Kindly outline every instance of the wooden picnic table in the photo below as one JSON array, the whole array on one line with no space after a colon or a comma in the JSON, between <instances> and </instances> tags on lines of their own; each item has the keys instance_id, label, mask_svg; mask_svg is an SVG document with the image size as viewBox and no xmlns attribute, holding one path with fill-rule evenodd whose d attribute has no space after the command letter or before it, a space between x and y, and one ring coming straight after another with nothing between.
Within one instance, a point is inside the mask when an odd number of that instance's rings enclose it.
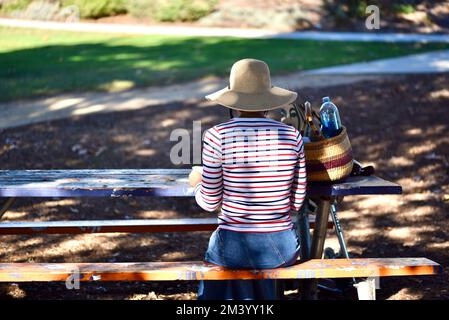
<instances>
[{"instance_id":1,"label":"wooden picnic table","mask_svg":"<svg viewBox=\"0 0 449 320\"><path fill-rule=\"evenodd\" d=\"M193 197L193 190L188 183L188 175L191 169L100 169L98 170L0 170L0 197L113 197L136 196L174 197ZM403 191L400 185L387 181L375 176L348 177L344 182L334 183L308 183L307 194L311 196L325 196L329 197L353 195L384 194L399 194Z\"/></svg>"},{"instance_id":2,"label":"wooden picnic table","mask_svg":"<svg viewBox=\"0 0 449 320\"><path fill-rule=\"evenodd\" d=\"M10 199L18 197L129 197L142 196L165 197L193 197L193 190L188 183L188 175L191 169L102 169L100 170L0 170L0 198L8 198L4 208L0 209L0 213L5 211L11 203ZM353 195L398 194L403 193L400 185L387 181L375 176L359 176L357 177L349 177L343 181L335 183L309 183L307 187L307 195L317 201L318 207L310 249L307 254L307 258L314 259L321 259L322 257L328 224L330 207L333 201L338 197ZM313 299L317 297L316 280L310 280L304 288L306 297Z\"/></svg>"}]
</instances>

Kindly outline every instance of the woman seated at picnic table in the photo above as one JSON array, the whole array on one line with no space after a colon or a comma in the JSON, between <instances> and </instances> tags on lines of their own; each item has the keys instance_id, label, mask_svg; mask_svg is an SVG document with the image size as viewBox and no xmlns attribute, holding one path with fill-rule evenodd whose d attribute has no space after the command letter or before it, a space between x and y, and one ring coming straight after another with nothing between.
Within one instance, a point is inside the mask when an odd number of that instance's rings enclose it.
<instances>
[{"instance_id":1,"label":"woman seated at picnic table","mask_svg":"<svg viewBox=\"0 0 449 320\"><path fill-rule=\"evenodd\" d=\"M295 263L299 255L299 242L290 215L292 211L299 211L305 196L306 182L305 159L301 134L297 129L280 122L265 117L268 111L290 104L296 100L297 93L271 85L269 69L265 62L253 59L244 59L236 62L232 67L229 86L206 97L208 99L238 112L238 116L207 130L204 135L202 156L203 164L203 173L193 170L189 177L191 185L195 187L195 195L198 205L208 211L214 211L221 205L221 211L218 216L219 226L211 236L205 258L207 262L234 269L260 269L284 267ZM219 281L200 281L198 299L276 299L275 280L221 280Z\"/></svg>"}]
</instances>

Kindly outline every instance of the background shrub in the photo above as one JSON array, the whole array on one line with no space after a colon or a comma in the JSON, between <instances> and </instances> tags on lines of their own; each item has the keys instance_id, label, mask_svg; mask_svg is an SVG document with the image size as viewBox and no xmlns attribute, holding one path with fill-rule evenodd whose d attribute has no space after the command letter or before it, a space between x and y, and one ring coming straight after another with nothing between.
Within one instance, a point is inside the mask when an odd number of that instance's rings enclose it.
<instances>
[{"instance_id":1,"label":"background shrub","mask_svg":"<svg viewBox=\"0 0 449 320\"><path fill-rule=\"evenodd\" d=\"M11 13L15 11L25 10L26 8L33 0L0 0L0 12L6 14Z\"/></svg>"},{"instance_id":2,"label":"background shrub","mask_svg":"<svg viewBox=\"0 0 449 320\"><path fill-rule=\"evenodd\" d=\"M415 6L414 6L411 4L404 4L398 3L400 4L394 4L392 7L393 11L397 13L409 14L414 12L416 11Z\"/></svg>"},{"instance_id":3,"label":"background shrub","mask_svg":"<svg viewBox=\"0 0 449 320\"><path fill-rule=\"evenodd\" d=\"M117 15L117 14L126 13L127 9L126 3L129 1L123 0L62 0L62 5L65 6L71 5L75 5L80 9L80 18L98 18Z\"/></svg>"},{"instance_id":4,"label":"background shrub","mask_svg":"<svg viewBox=\"0 0 449 320\"><path fill-rule=\"evenodd\" d=\"M218 0L130 0L127 8L129 13L139 18L146 17L150 17L156 21L163 22L175 22L180 21L184 22L189 21L195 21L207 15L213 11L216 4L217 4Z\"/></svg>"},{"instance_id":5,"label":"background shrub","mask_svg":"<svg viewBox=\"0 0 449 320\"><path fill-rule=\"evenodd\" d=\"M128 13L135 17L140 18L146 18L151 16L151 3L154 1L148 0L129 0L127 6L126 6Z\"/></svg>"},{"instance_id":6,"label":"background shrub","mask_svg":"<svg viewBox=\"0 0 449 320\"><path fill-rule=\"evenodd\" d=\"M393 17L400 13L409 13L413 12L418 4L424 2L423 0L397 0L393 1L389 0L329 0L323 0L323 7L327 15L333 19L336 24L347 24L363 19L368 15L364 12L368 5L376 5L379 7L381 16Z\"/></svg>"},{"instance_id":7,"label":"background shrub","mask_svg":"<svg viewBox=\"0 0 449 320\"><path fill-rule=\"evenodd\" d=\"M179 21L184 22L191 21L195 21L207 15L213 11L219 0L47 0L45 1L59 3L61 8L73 5L77 6L79 10L81 18L90 18L94 19L103 17L112 16L128 12L132 15L139 18L150 18L156 21L163 22L175 22ZM17 11L24 11L33 0L0 0L0 12L7 14Z\"/></svg>"},{"instance_id":8,"label":"background shrub","mask_svg":"<svg viewBox=\"0 0 449 320\"><path fill-rule=\"evenodd\" d=\"M157 1L157 8L154 12L153 18L158 21L166 21L170 22L181 21L195 21L207 15L212 12L217 1L215 0L175 0L165 1L159 0L161 1Z\"/></svg>"}]
</instances>

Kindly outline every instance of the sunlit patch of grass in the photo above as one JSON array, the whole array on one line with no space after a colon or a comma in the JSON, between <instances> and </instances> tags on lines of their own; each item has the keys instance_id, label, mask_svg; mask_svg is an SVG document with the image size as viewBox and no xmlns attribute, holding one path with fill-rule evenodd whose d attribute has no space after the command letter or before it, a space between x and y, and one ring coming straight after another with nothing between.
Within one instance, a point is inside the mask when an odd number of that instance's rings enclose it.
<instances>
[{"instance_id":1,"label":"sunlit patch of grass","mask_svg":"<svg viewBox=\"0 0 449 320\"><path fill-rule=\"evenodd\" d=\"M120 92L128 90L134 87L135 87L135 83L133 81L127 80L114 80L109 83L104 84L99 87L102 90L109 92Z\"/></svg>"}]
</instances>

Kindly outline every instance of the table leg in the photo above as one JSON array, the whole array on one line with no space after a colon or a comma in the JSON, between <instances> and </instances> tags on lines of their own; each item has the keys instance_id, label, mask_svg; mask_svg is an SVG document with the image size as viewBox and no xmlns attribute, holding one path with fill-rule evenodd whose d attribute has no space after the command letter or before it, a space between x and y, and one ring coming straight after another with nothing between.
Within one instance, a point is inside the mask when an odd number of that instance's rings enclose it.
<instances>
[{"instance_id":1,"label":"table leg","mask_svg":"<svg viewBox=\"0 0 449 320\"><path fill-rule=\"evenodd\" d=\"M317 202L318 207L316 215L315 227L313 233L310 254L310 259L321 259L323 252L324 248L324 244L327 232L327 226L328 222L331 203L332 199L328 198L323 199L319 199ZM302 294L303 299L308 300L317 300L317 279L311 279L305 281Z\"/></svg>"},{"instance_id":2,"label":"table leg","mask_svg":"<svg viewBox=\"0 0 449 320\"><path fill-rule=\"evenodd\" d=\"M0 220L3 217L4 213L8 212L7 211L14 202L15 200L15 198L13 197L9 198L6 198L6 201L1 205L0 210Z\"/></svg>"},{"instance_id":3,"label":"table leg","mask_svg":"<svg viewBox=\"0 0 449 320\"><path fill-rule=\"evenodd\" d=\"M301 209L298 214L297 225L297 232L299 237L300 249L300 261L302 262L306 261L310 259L311 239L310 230L310 226L308 216L308 209L307 211L308 203L308 199L306 198ZM306 280L299 280L298 285L299 292L301 293L301 297L303 297L303 292L307 290L306 288L311 286L309 284L310 280L304 279Z\"/></svg>"},{"instance_id":4,"label":"table leg","mask_svg":"<svg viewBox=\"0 0 449 320\"><path fill-rule=\"evenodd\" d=\"M300 256L301 260L305 261L310 259L311 240L310 231L310 226L308 217L307 206L307 198L303 205L298 214L297 223L297 228L299 237L300 249Z\"/></svg>"}]
</instances>

